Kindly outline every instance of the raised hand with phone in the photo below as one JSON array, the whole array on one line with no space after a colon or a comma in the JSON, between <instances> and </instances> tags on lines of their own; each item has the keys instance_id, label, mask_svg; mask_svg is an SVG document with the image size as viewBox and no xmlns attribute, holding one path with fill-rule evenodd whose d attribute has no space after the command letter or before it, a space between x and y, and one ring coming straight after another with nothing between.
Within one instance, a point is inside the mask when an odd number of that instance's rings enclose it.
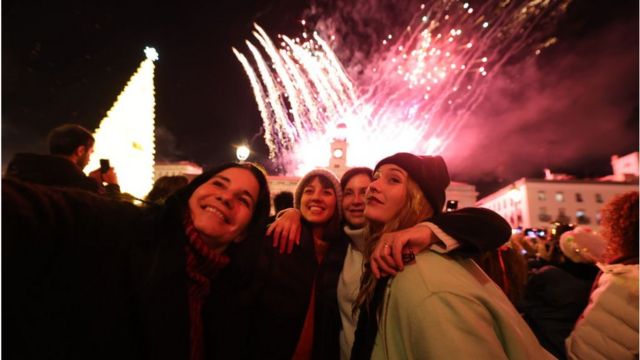
<instances>
[{"instance_id":1,"label":"raised hand with phone","mask_svg":"<svg viewBox=\"0 0 640 360\"><path fill-rule=\"evenodd\" d=\"M88 175L95 179L101 184L106 187L111 186L109 185L116 186L118 185L117 173L116 175L114 168L110 166L110 163L108 159L100 159L100 168L93 171Z\"/></svg>"}]
</instances>

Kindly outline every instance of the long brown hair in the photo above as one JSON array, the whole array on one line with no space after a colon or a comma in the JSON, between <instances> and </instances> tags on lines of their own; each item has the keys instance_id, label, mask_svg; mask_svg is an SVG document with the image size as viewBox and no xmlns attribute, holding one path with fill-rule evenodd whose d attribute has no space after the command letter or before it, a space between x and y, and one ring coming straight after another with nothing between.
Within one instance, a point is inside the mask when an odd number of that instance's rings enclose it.
<instances>
[{"instance_id":1,"label":"long brown hair","mask_svg":"<svg viewBox=\"0 0 640 360\"><path fill-rule=\"evenodd\" d=\"M404 205L397 216L387 223L381 223L372 221L368 221L364 231L364 236L366 240L365 259L369 259L378 242L383 234L408 228L415 225L433 215L433 208L426 199L417 183L408 176L406 180L407 194ZM353 307L354 314L360 308L364 305L367 311L380 309L369 309L377 281L367 263L362 276L360 290Z\"/></svg>"}]
</instances>

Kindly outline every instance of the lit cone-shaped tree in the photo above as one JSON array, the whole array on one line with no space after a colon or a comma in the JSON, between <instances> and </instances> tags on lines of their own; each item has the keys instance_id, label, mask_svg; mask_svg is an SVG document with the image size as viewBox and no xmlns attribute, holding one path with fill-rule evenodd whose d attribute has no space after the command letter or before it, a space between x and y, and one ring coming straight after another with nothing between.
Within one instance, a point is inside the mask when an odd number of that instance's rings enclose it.
<instances>
[{"instance_id":1,"label":"lit cone-shaped tree","mask_svg":"<svg viewBox=\"0 0 640 360\"><path fill-rule=\"evenodd\" d=\"M155 151L154 126L154 110L155 106L154 89L154 61L158 59L158 55L155 49L146 47L145 50L146 58L132 76L110 110L100 124L94 134L95 140L94 153L89 164L86 168L88 172L99 167L99 159L109 159L117 174L121 191L128 193L138 198L143 198L152 189L154 174L154 155Z\"/></svg>"}]
</instances>

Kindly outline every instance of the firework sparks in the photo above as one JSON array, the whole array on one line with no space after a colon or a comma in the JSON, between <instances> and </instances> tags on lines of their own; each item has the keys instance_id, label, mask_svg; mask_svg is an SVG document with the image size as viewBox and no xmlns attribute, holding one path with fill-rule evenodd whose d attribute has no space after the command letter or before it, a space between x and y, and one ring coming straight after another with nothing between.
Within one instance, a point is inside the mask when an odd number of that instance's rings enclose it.
<instances>
[{"instance_id":1,"label":"firework sparks","mask_svg":"<svg viewBox=\"0 0 640 360\"><path fill-rule=\"evenodd\" d=\"M341 63L325 38L334 40L337 34L304 31L302 41L279 34L280 48L276 47L264 30L256 25L254 35L262 50L246 41L254 62L254 67L243 54L233 49L249 78L263 121L266 142L270 150L270 157L279 161L291 173L301 174L315 167L328 165L329 147L339 123L346 125L345 135L349 143L348 166L370 165L393 152L406 151L423 154L441 154L452 149L451 143L457 131L485 95L489 82L509 59L524 52L537 53L554 41L545 38L554 21L564 12L570 0L545 1L535 0L520 2L488 1L477 9L467 2L445 0L422 6L404 32L385 36L378 51L367 64L358 64L359 71L351 71Z\"/></svg>"}]
</instances>

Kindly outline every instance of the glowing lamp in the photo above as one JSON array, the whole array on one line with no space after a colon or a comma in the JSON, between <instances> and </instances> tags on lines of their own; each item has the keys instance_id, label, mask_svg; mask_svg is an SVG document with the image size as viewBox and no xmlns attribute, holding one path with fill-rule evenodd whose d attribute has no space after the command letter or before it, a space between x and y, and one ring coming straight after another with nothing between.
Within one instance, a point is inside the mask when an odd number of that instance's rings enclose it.
<instances>
[{"instance_id":1,"label":"glowing lamp","mask_svg":"<svg viewBox=\"0 0 640 360\"><path fill-rule=\"evenodd\" d=\"M236 156L239 161L246 161L248 158L250 154L250 150L248 146L242 145L240 146L238 146L236 150Z\"/></svg>"}]
</instances>

